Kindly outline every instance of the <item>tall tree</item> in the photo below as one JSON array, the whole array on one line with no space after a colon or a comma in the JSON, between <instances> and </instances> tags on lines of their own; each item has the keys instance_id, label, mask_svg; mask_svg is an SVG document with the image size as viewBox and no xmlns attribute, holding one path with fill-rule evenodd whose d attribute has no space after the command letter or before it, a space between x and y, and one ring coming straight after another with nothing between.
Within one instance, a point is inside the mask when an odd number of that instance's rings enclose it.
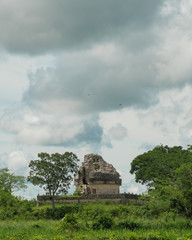
<instances>
[{"instance_id":1,"label":"tall tree","mask_svg":"<svg viewBox=\"0 0 192 240\"><path fill-rule=\"evenodd\" d=\"M69 187L74 175L77 173L78 169L78 164L77 164L79 160L76 155L71 152L66 152L63 154L56 153L52 154L51 155L45 152L43 152L38 154L39 159L35 160L31 160L29 164L30 171L27 180L31 182L35 185L38 185L48 192L51 197L52 201L52 206L53 210L55 209L55 205L54 200L56 194L63 193L67 193Z\"/></svg>"},{"instance_id":2,"label":"tall tree","mask_svg":"<svg viewBox=\"0 0 192 240\"><path fill-rule=\"evenodd\" d=\"M146 196L148 201L147 202L147 208L151 210L152 212L156 214L160 214L165 211L169 212L173 211L186 216L186 217L191 218L192 214L192 207L191 203L192 195L192 162L188 162L190 163L185 163L180 166L180 167L176 169L175 174L175 178L173 179L168 179L160 181L159 182L154 184L154 188L150 190Z\"/></svg>"},{"instance_id":3,"label":"tall tree","mask_svg":"<svg viewBox=\"0 0 192 240\"><path fill-rule=\"evenodd\" d=\"M0 170L0 189L7 191L11 193L14 191L18 191L18 190L27 188L26 184L25 183L25 177L21 176L17 176L13 173L10 173L8 168L3 168L1 169Z\"/></svg>"},{"instance_id":4,"label":"tall tree","mask_svg":"<svg viewBox=\"0 0 192 240\"><path fill-rule=\"evenodd\" d=\"M187 163L192 161L192 153L189 147L186 151L181 146L177 146L171 147L160 145L161 146L156 146L154 149L142 154L138 156L132 161L130 173L135 174L135 178L136 182L138 182L142 184L145 184L150 188L154 186L154 184L166 179L172 179L172 180L176 177L175 174L176 169L180 167L182 164Z\"/></svg>"},{"instance_id":5,"label":"tall tree","mask_svg":"<svg viewBox=\"0 0 192 240\"><path fill-rule=\"evenodd\" d=\"M182 211L187 217L191 217L192 215L192 207L191 203L192 197L192 162L188 162L190 163L185 163L180 166L176 171L176 178L175 182L171 183L171 185L174 185L179 193L180 193L178 198L177 196L177 202L179 209L180 213Z\"/></svg>"},{"instance_id":6,"label":"tall tree","mask_svg":"<svg viewBox=\"0 0 192 240\"><path fill-rule=\"evenodd\" d=\"M180 214L183 214L188 217L192 217L192 208L191 204L192 194L192 146L190 146L185 151L181 146L175 147L170 147L161 145L156 147L152 150L138 156L133 160L131 164L131 168L130 172L135 174L135 178L137 182L147 185L150 190L147 195L147 199L149 200L149 208L155 213L159 213L163 211L176 211Z\"/></svg>"}]
</instances>

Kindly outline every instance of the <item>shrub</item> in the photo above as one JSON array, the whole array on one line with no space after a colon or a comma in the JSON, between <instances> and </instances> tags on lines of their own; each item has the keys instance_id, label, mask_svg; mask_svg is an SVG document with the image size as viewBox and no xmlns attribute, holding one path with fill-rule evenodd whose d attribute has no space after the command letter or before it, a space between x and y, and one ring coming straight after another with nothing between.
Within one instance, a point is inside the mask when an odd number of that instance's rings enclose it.
<instances>
[{"instance_id":1,"label":"shrub","mask_svg":"<svg viewBox=\"0 0 192 240\"><path fill-rule=\"evenodd\" d=\"M50 219L59 220L63 218L67 213L77 213L81 211L80 206L80 205L75 204L72 204L68 205L61 205L56 207L54 211L52 209L50 206L45 208L46 207L41 207L35 208L33 212L33 216L38 219Z\"/></svg>"},{"instance_id":2,"label":"shrub","mask_svg":"<svg viewBox=\"0 0 192 240\"><path fill-rule=\"evenodd\" d=\"M80 227L77 220L77 216L76 218L73 214L66 214L65 216L60 222L57 228L59 230L65 231L68 230L79 230Z\"/></svg>"},{"instance_id":3,"label":"shrub","mask_svg":"<svg viewBox=\"0 0 192 240\"><path fill-rule=\"evenodd\" d=\"M18 219L18 218L22 219L29 218L31 217L32 209L34 205L34 201L22 200L21 198L17 197L16 197L9 192L5 191L0 189L0 218L1 220L12 219Z\"/></svg>"},{"instance_id":4,"label":"shrub","mask_svg":"<svg viewBox=\"0 0 192 240\"><path fill-rule=\"evenodd\" d=\"M120 229L126 229L133 230L141 228L142 226L141 224L135 221L134 221L127 219L122 221L121 221L117 224L117 228Z\"/></svg>"},{"instance_id":5,"label":"shrub","mask_svg":"<svg viewBox=\"0 0 192 240\"><path fill-rule=\"evenodd\" d=\"M90 204L83 206L83 209L81 213L80 213L82 217L82 214L84 218L86 218L91 219L89 220L95 219L99 216L104 214L106 212L106 208L105 205L97 204Z\"/></svg>"},{"instance_id":6,"label":"shrub","mask_svg":"<svg viewBox=\"0 0 192 240\"><path fill-rule=\"evenodd\" d=\"M114 222L111 216L107 215L103 215L105 214L102 215L97 217L93 223L92 224L92 228L96 230L101 229L111 229L113 227L114 223Z\"/></svg>"}]
</instances>

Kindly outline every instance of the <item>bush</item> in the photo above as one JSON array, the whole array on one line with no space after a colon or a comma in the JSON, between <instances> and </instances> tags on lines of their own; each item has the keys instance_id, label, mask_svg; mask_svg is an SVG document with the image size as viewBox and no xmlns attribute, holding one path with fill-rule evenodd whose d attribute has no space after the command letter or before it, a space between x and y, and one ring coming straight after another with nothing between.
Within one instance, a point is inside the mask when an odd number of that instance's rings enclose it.
<instances>
[{"instance_id":1,"label":"bush","mask_svg":"<svg viewBox=\"0 0 192 240\"><path fill-rule=\"evenodd\" d=\"M60 222L57 228L59 230L65 231L68 230L79 230L80 227L77 220L77 216L76 218L73 214L66 214L65 216Z\"/></svg>"},{"instance_id":2,"label":"bush","mask_svg":"<svg viewBox=\"0 0 192 240\"><path fill-rule=\"evenodd\" d=\"M0 218L1 220L12 219L17 219L19 218L23 219L27 218L31 218L32 209L34 205L34 201L22 200L21 198L17 197L16 197L9 192L8 191L0 190Z\"/></svg>"},{"instance_id":3,"label":"bush","mask_svg":"<svg viewBox=\"0 0 192 240\"><path fill-rule=\"evenodd\" d=\"M120 229L128 229L133 231L133 230L141 228L142 226L141 224L135 221L134 221L127 219L122 221L121 221L117 224L117 228Z\"/></svg>"},{"instance_id":4,"label":"bush","mask_svg":"<svg viewBox=\"0 0 192 240\"><path fill-rule=\"evenodd\" d=\"M99 204L87 204L89 205L85 205L81 207L81 214L80 212L81 217L92 220L92 219L96 219L99 216L104 214L105 213L108 206L103 205Z\"/></svg>"},{"instance_id":5,"label":"bush","mask_svg":"<svg viewBox=\"0 0 192 240\"><path fill-rule=\"evenodd\" d=\"M56 208L55 207L54 215L54 219L57 219L58 220L63 218L66 214L71 213L78 213L80 210L80 205L76 204L71 204L73 205L63 205Z\"/></svg>"},{"instance_id":6,"label":"bush","mask_svg":"<svg viewBox=\"0 0 192 240\"><path fill-rule=\"evenodd\" d=\"M33 216L38 219L50 219L59 220L63 218L67 213L77 213L81 211L80 205L75 204L72 204L68 205L61 205L56 207L54 211L52 210L51 206L47 207L40 207L34 208L33 212Z\"/></svg>"},{"instance_id":7,"label":"bush","mask_svg":"<svg viewBox=\"0 0 192 240\"><path fill-rule=\"evenodd\" d=\"M113 227L114 223L114 222L111 216L107 215L100 215L102 216L98 216L92 224L92 228L96 230L103 229L111 229Z\"/></svg>"}]
</instances>

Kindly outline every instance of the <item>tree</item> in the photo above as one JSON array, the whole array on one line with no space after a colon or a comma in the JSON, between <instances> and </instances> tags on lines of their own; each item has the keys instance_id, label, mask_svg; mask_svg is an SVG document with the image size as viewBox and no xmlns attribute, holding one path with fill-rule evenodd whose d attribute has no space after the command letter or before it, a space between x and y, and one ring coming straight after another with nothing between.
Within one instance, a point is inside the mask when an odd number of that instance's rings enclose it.
<instances>
[{"instance_id":1,"label":"tree","mask_svg":"<svg viewBox=\"0 0 192 240\"><path fill-rule=\"evenodd\" d=\"M150 190L146 196L148 200L148 208L155 214L160 214L163 212L168 212L173 211L191 218L192 214L192 207L191 203L192 195L192 163L183 163L175 172L175 176L174 180L168 179L159 182L154 184L154 188Z\"/></svg>"},{"instance_id":2,"label":"tree","mask_svg":"<svg viewBox=\"0 0 192 240\"><path fill-rule=\"evenodd\" d=\"M180 193L178 199L177 197L177 201L180 212L183 212L187 217L191 217L192 215L192 207L191 203L192 195L192 162L188 163L185 163L180 166L176 171L176 179L174 183L171 184L176 186L178 192Z\"/></svg>"},{"instance_id":3,"label":"tree","mask_svg":"<svg viewBox=\"0 0 192 240\"><path fill-rule=\"evenodd\" d=\"M26 184L25 183L25 177L21 176L17 176L13 173L10 173L8 168L4 168L0 169L0 189L1 189L8 192L12 193L14 191L18 191L18 190L27 188Z\"/></svg>"},{"instance_id":4,"label":"tree","mask_svg":"<svg viewBox=\"0 0 192 240\"><path fill-rule=\"evenodd\" d=\"M176 169L178 169L182 164L191 162L192 160L192 153L189 147L186 151L181 146L177 146L171 147L160 145L149 151L136 157L132 162L131 164L131 168L130 172L131 174L135 174L135 178L136 182L138 182L142 184L146 184L149 189L154 187L154 184L156 184L167 179L174 180L176 176L175 173Z\"/></svg>"},{"instance_id":5,"label":"tree","mask_svg":"<svg viewBox=\"0 0 192 240\"><path fill-rule=\"evenodd\" d=\"M29 164L30 171L27 180L33 183L34 185L38 185L48 192L51 197L52 201L52 205L53 211L55 208L54 199L56 194L63 193L67 193L68 189L73 178L74 177L71 176L76 174L78 170L78 166L77 164L79 160L76 155L71 152L66 152L63 154L55 153L50 155L45 152L43 152L38 154L39 159L37 160L31 160Z\"/></svg>"},{"instance_id":6,"label":"tree","mask_svg":"<svg viewBox=\"0 0 192 240\"><path fill-rule=\"evenodd\" d=\"M178 213L183 214L187 217L192 217L192 207L191 203L192 195L192 146L190 146L185 151L181 146L175 147L170 147L161 145L156 147L152 150L138 156L133 160L131 164L131 168L130 172L135 174L136 181L147 185L149 189L148 193L146 196L149 201L148 208L155 214L159 214L164 211L173 211Z\"/></svg>"}]
</instances>

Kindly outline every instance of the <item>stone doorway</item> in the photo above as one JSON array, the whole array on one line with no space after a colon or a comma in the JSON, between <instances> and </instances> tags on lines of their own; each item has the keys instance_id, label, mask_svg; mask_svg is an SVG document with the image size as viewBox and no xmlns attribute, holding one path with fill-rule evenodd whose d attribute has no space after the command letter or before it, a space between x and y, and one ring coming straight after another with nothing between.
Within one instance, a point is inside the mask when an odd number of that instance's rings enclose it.
<instances>
[{"instance_id":1,"label":"stone doorway","mask_svg":"<svg viewBox=\"0 0 192 240\"><path fill-rule=\"evenodd\" d=\"M92 189L92 193L95 194L96 194L96 189Z\"/></svg>"}]
</instances>

